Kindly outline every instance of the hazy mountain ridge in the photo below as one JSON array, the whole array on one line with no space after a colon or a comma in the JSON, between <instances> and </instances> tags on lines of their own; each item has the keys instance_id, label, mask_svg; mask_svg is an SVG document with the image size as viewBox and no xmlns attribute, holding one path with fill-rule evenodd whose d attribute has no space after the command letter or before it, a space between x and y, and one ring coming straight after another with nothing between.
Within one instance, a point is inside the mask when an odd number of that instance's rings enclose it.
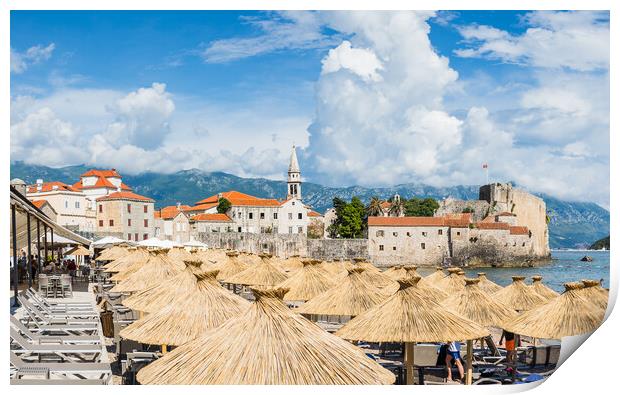
<instances>
[{"instance_id":1,"label":"hazy mountain ridge","mask_svg":"<svg viewBox=\"0 0 620 395\"><path fill-rule=\"evenodd\" d=\"M136 175L123 175L124 182L132 187L135 192L155 199L157 208L181 202L189 205L221 191L234 190L265 198L283 198L286 191L286 182L257 178L243 178L221 172L206 172L196 169L191 169L169 174L154 173L150 172ZM609 212L595 203L566 201L544 194L537 194L545 200L551 218L550 227L550 244L552 248L565 248L584 247L609 234ZM371 188L358 186L344 187L326 187L318 184L306 182L302 184L302 194L306 203L321 213L331 207L333 197L337 196L348 200L353 196L358 196L367 203L372 196L387 198L397 193L404 198L410 198L414 196L429 197L440 199L450 196L459 199L477 199L479 186L434 187L422 184L411 183L381 188ZM81 174L90 168L83 165L54 168L36 165L29 165L22 162L12 162L11 167L11 178L18 177L30 184L35 183L38 178L48 181L58 180L70 184L75 183Z\"/></svg>"}]
</instances>

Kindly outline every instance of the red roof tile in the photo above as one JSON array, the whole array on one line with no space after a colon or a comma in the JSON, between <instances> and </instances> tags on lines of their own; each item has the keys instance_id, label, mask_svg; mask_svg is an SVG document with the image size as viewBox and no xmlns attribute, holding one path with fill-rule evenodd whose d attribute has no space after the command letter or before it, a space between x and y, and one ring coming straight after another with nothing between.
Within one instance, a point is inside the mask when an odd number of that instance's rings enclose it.
<instances>
[{"instance_id":1,"label":"red roof tile","mask_svg":"<svg viewBox=\"0 0 620 395\"><path fill-rule=\"evenodd\" d=\"M96 199L97 201L118 200L131 200L149 202L154 202L154 200L150 198L131 192L127 191L121 192L115 192L108 195Z\"/></svg>"},{"instance_id":2,"label":"red roof tile","mask_svg":"<svg viewBox=\"0 0 620 395\"><path fill-rule=\"evenodd\" d=\"M39 209L40 209L46 204L48 204L48 201L46 200L32 200L31 202Z\"/></svg>"},{"instance_id":3,"label":"red roof tile","mask_svg":"<svg viewBox=\"0 0 620 395\"><path fill-rule=\"evenodd\" d=\"M230 201L233 206L257 206L261 207L272 206L278 206L282 203L274 199L266 199L255 197L250 195L235 191L228 191L221 194L223 198L225 198ZM197 205L218 203L220 195L216 194L200 201L195 204Z\"/></svg>"},{"instance_id":4,"label":"red roof tile","mask_svg":"<svg viewBox=\"0 0 620 395\"><path fill-rule=\"evenodd\" d=\"M510 226L509 231L510 229L510 234L517 235L529 235L529 229L525 226Z\"/></svg>"},{"instance_id":5,"label":"red roof tile","mask_svg":"<svg viewBox=\"0 0 620 395\"><path fill-rule=\"evenodd\" d=\"M510 226L508 223L502 222L478 222L477 224L476 222L476 227L483 230L509 230Z\"/></svg>"},{"instance_id":6,"label":"red roof tile","mask_svg":"<svg viewBox=\"0 0 620 395\"><path fill-rule=\"evenodd\" d=\"M314 211L315 210L310 210L307 215L309 216L307 217L322 217L323 215L318 212Z\"/></svg>"},{"instance_id":7,"label":"red roof tile","mask_svg":"<svg viewBox=\"0 0 620 395\"><path fill-rule=\"evenodd\" d=\"M176 217L179 213L186 211L191 207L187 205L182 205L178 208L175 204L174 206L168 206L161 209L155 211L155 218L168 219L172 219Z\"/></svg>"},{"instance_id":8,"label":"red roof tile","mask_svg":"<svg viewBox=\"0 0 620 395\"><path fill-rule=\"evenodd\" d=\"M183 210L187 212L204 211L218 206L218 203L210 203L206 204L201 204L194 206L189 207L186 209Z\"/></svg>"},{"instance_id":9,"label":"red roof tile","mask_svg":"<svg viewBox=\"0 0 620 395\"><path fill-rule=\"evenodd\" d=\"M224 214L216 213L218 214L208 214L202 213L204 214L199 214L192 217L193 222L194 221L203 222L232 222L232 221L228 215Z\"/></svg>"},{"instance_id":10,"label":"red roof tile","mask_svg":"<svg viewBox=\"0 0 620 395\"><path fill-rule=\"evenodd\" d=\"M471 213L459 213L455 214L449 214L444 217L446 226L455 227L468 227L471 222Z\"/></svg>"},{"instance_id":11,"label":"red roof tile","mask_svg":"<svg viewBox=\"0 0 620 395\"><path fill-rule=\"evenodd\" d=\"M368 225L371 226L445 226L445 217L392 217L372 216L368 218Z\"/></svg>"},{"instance_id":12,"label":"red roof tile","mask_svg":"<svg viewBox=\"0 0 620 395\"><path fill-rule=\"evenodd\" d=\"M516 214L508 212L501 212L498 214L495 215L497 216L516 216Z\"/></svg>"},{"instance_id":13,"label":"red roof tile","mask_svg":"<svg viewBox=\"0 0 620 395\"><path fill-rule=\"evenodd\" d=\"M64 183L57 181L53 181L51 182L42 183L41 191L37 191L37 186L36 184L28 186L28 193L46 192L50 192L54 190L54 186L56 186L57 190L61 191L78 192L75 188Z\"/></svg>"},{"instance_id":14,"label":"red roof tile","mask_svg":"<svg viewBox=\"0 0 620 395\"><path fill-rule=\"evenodd\" d=\"M121 177L119 173L114 169L105 170L91 169L81 175L80 177L90 177L94 176L99 177L116 177L120 178Z\"/></svg>"}]
</instances>

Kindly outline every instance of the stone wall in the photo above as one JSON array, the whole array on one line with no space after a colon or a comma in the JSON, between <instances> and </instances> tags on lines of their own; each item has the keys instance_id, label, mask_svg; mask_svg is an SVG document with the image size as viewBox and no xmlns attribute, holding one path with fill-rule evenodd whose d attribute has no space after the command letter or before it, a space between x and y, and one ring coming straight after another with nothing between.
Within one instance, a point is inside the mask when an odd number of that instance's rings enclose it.
<instances>
[{"instance_id":1,"label":"stone wall","mask_svg":"<svg viewBox=\"0 0 620 395\"><path fill-rule=\"evenodd\" d=\"M309 257L324 260L332 260L334 259L349 260L356 258L369 258L368 249L368 239L307 239L307 253Z\"/></svg>"},{"instance_id":2,"label":"stone wall","mask_svg":"<svg viewBox=\"0 0 620 395\"><path fill-rule=\"evenodd\" d=\"M472 219L475 223L484 219L489 214L490 206L489 202L482 200L460 200L452 198L448 198L439 202L439 207L436 211L435 216L437 217L455 213L462 213L466 209L473 209Z\"/></svg>"}]
</instances>

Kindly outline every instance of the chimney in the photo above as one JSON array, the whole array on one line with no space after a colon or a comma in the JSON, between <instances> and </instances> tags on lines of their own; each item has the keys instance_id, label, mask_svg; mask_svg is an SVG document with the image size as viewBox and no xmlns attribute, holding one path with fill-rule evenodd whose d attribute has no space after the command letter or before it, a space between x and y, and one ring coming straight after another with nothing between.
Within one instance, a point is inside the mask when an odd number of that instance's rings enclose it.
<instances>
[{"instance_id":1,"label":"chimney","mask_svg":"<svg viewBox=\"0 0 620 395\"><path fill-rule=\"evenodd\" d=\"M36 190L37 192L41 192L42 190L43 179L37 179L36 182Z\"/></svg>"},{"instance_id":2,"label":"chimney","mask_svg":"<svg viewBox=\"0 0 620 395\"><path fill-rule=\"evenodd\" d=\"M179 202L176 203L177 210L180 210L181 208L181 203Z\"/></svg>"},{"instance_id":3,"label":"chimney","mask_svg":"<svg viewBox=\"0 0 620 395\"><path fill-rule=\"evenodd\" d=\"M59 185L53 185L52 188L52 190L57 191L59 189L58 186Z\"/></svg>"},{"instance_id":4,"label":"chimney","mask_svg":"<svg viewBox=\"0 0 620 395\"><path fill-rule=\"evenodd\" d=\"M121 192L121 187L119 187L121 186L117 187L117 192Z\"/></svg>"},{"instance_id":5,"label":"chimney","mask_svg":"<svg viewBox=\"0 0 620 395\"><path fill-rule=\"evenodd\" d=\"M219 194L218 192L218 200L222 198L223 196L224 195L220 192Z\"/></svg>"},{"instance_id":6,"label":"chimney","mask_svg":"<svg viewBox=\"0 0 620 395\"><path fill-rule=\"evenodd\" d=\"M22 180L17 178L10 180L10 185L14 188L21 194L25 197L27 193L27 187L26 183Z\"/></svg>"}]
</instances>

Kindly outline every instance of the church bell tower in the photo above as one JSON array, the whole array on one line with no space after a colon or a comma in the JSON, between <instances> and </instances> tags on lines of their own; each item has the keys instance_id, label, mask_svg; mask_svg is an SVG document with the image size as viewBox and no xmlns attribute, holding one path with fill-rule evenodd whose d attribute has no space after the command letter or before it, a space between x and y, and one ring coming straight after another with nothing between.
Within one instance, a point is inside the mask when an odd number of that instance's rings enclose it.
<instances>
[{"instance_id":1,"label":"church bell tower","mask_svg":"<svg viewBox=\"0 0 620 395\"><path fill-rule=\"evenodd\" d=\"M288 199L294 198L301 199L301 178L299 166L296 153L296 148L293 144L291 155L290 158L290 162L288 170L288 174L287 187L288 187L287 198Z\"/></svg>"}]
</instances>

